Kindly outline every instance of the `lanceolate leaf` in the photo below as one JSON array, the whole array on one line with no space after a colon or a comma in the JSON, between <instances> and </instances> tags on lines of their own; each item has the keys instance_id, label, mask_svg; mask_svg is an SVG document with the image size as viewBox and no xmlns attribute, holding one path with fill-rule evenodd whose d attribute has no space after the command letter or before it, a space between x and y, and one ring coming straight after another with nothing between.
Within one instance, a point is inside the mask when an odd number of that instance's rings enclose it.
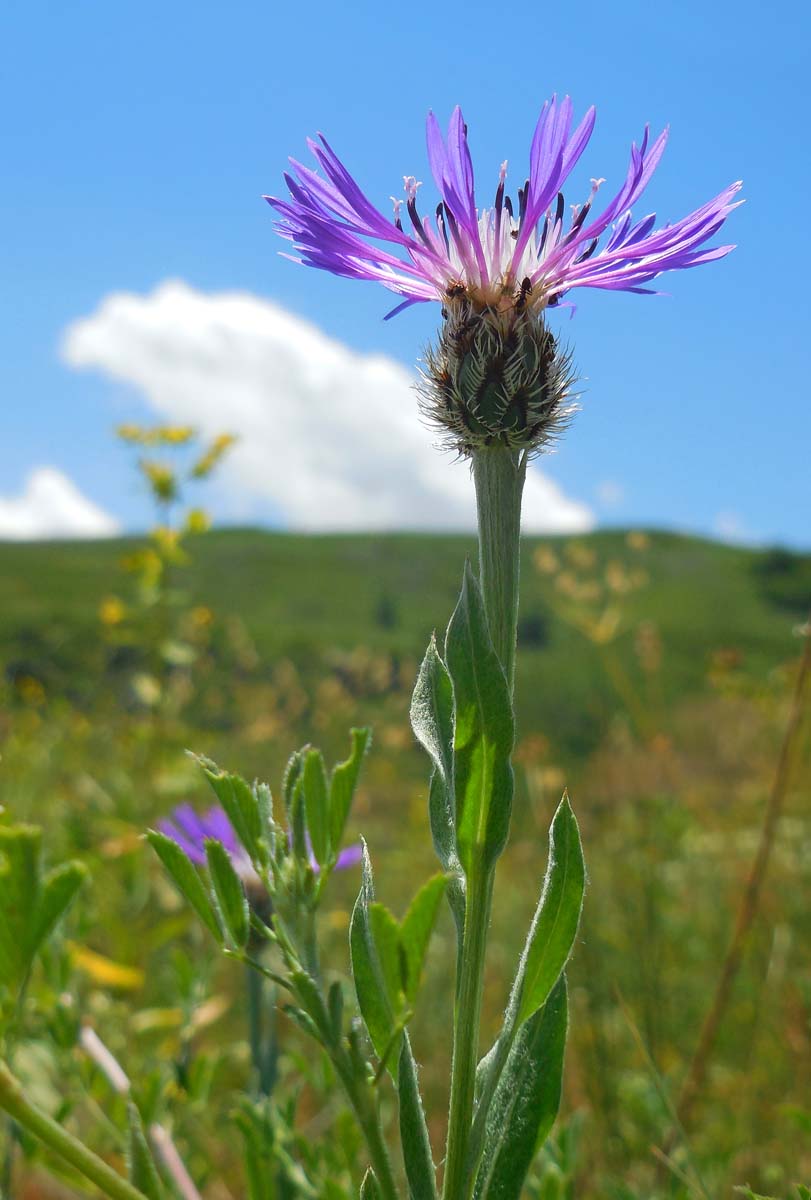
<instances>
[{"instance_id":1,"label":"lanceolate leaf","mask_svg":"<svg viewBox=\"0 0 811 1200\"><path fill-rule=\"evenodd\" d=\"M331 841L333 852L337 854L344 832L364 756L370 744L371 732L368 728L357 728L351 730L352 750L349 758L335 767L332 773L329 795L329 816Z\"/></svg>"},{"instance_id":2,"label":"lanceolate leaf","mask_svg":"<svg viewBox=\"0 0 811 1200\"><path fill-rule=\"evenodd\" d=\"M409 1190L410 1200L436 1200L437 1195L435 1170L424 1111L418 1085L417 1070L407 1033L405 1033L401 1047L399 1069L399 1120L401 1141Z\"/></svg>"},{"instance_id":3,"label":"lanceolate leaf","mask_svg":"<svg viewBox=\"0 0 811 1200\"><path fill-rule=\"evenodd\" d=\"M453 768L452 750L453 736L453 689L449 673L438 652L435 636L433 634L420 669L412 698L410 712L412 727L417 739L427 752L446 783L451 784Z\"/></svg>"},{"instance_id":4,"label":"lanceolate leaf","mask_svg":"<svg viewBox=\"0 0 811 1200\"><path fill-rule=\"evenodd\" d=\"M261 843L267 832L263 827L258 797L251 787L239 775L223 772L212 763L205 763L204 771L228 818L241 844L254 862L266 862L266 849Z\"/></svg>"},{"instance_id":5,"label":"lanceolate leaf","mask_svg":"<svg viewBox=\"0 0 811 1200\"><path fill-rule=\"evenodd\" d=\"M567 1027L567 1001L565 979L561 978L544 1006L522 1026L508 1058L493 1099L487 1122L484 1149L476 1180L474 1200L519 1200L526 1177L534 1155L551 1130L559 1107L564 1053Z\"/></svg>"},{"instance_id":6,"label":"lanceolate leaf","mask_svg":"<svg viewBox=\"0 0 811 1200\"><path fill-rule=\"evenodd\" d=\"M374 899L372 874L368 851L364 845L362 886L353 912L350 930L350 944L353 974L360 1008L376 1053L383 1060L396 1082L404 1028L409 1019L419 986L424 959L441 900L448 882L446 875L438 875L429 880L416 895L401 924L390 911Z\"/></svg>"},{"instance_id":7,"label":"lanceolate leaf","mask_svg":"<svg viewBox=\"0 0 811 1200\"><path fill-rule=\"evenodd\" d=\"M381 1059L391 1048L391 1042L396 1030L396 1018L393 1010L385 971L375 940L370 909L374 903L374 891L372 870L367 848L364 843L361 888L353 911L350 928L350 946L353 977L360 1010L376 1053ZM397 1058L392 1064L396 1073Z\"/></svg>"},{"instance_id":8,"label":"lanceolate leaf","mask_svg":"<svg viewBox=\"0 0 811 1200\"><path fill-rule=\"evenodd\" d=\"M491 866L504 848L508 832L513 790L513 778L510 760L514 737L511 696L503 669L491 643L480 587L467 564L462 592L448 629L446 644L446 659L453 685L455 701L454 757L456 842L461 863L468 875L475 861L487 868Z\"/></svg>"},{"instance_id":9,"label":"lanceolate leaf","mask_svg":"<svg viewBox=\"0 0 811 1200\"><path fill-rule=\"evenodd\" d=\"M436 921L440 903L448 882L447 876L439 874L431 878L420 890L414 898L400 926L400 935L405 965L404 989L409 1003L414 1004L419 986L424 961L430 937Z\"/></svg>"},{"instance_id":10,"label":"lanceolate leaf","mask_svg":"<svg viewBox=\"0 0 811 1200\"><path fill-rule=\"evenodd\" d=\"M222 932L211 899L196 870L186 855L174 840L157 831L151 830L147 832L147 838L180 892L191 905L218 942L222 942Z\"/></svg>"},{"instance_id":11,"label":"lanceolate leaf","mask_svg":"<svg viewBox=\"0 0 811 1200\"><path fill-rule=\"evenodd\" d=\"M88 874L83 864L74 861L62 864L48 873L43 880L38 904L33 915L30 938L29 953L33 956L46 940L71 905Z\"/></svg>"},{"instance_id":12,"label":"lanceolate leaf","mask_svg":"<svg viewBox=\"0 0 811 1200\"><path fill-rule=\"evenodd\" d=\"M444 869L451 870L457 866L454 826L453 765L453 688L449 673L438 652L433 634L421 666L411 703L411 721L414 734L431 758L434 768L431 779L429 807L430 823L435 849Z\"/></svg>"},{"instance_id":13,"label":"lanceolate leaf","mask_svg":"<svg viewBox=\"0 0 811 1200\"><path fill-rule=\"evenodd\" d=\"M404 1007L405 993L405 963L401 945L399 924L393 914L383 905L376 901L368 905L368 918L386 992L391 1009L396 1018Z\"/></svg>"},{"instance_id":14,"label":"lanceolate leaf","mask_svg":"<svg viewBox=\"0 0 811 1200\"><path fill-rule=\"evenodd\" d=\"M0 984L5 985L14 994L22 985L37 953L70 906L87 875L86 868L80 862L69 862L56 867L43 877L40 873L41 830L33 825L0 826Z\"/></svg>"},{"instance_id":15,"label":"lanceolate leaf","mask_svg":"<svg viewBox=\"0 0 811 1200\"><path fill-rule=\"evenodd\" d=\"M303 773L303 781L306 822L314 856L319 865L323 867L328 862L330 847L330 836L328 802L328 786L325 765L320 750L310 748L305 755Z\"/></svg>"},{"instance_id":16,"label":"lanceolate leaf","mask_svg":"<svg viewBox=\"0 0 811 1200\"><path fill-rule=\"evenodd\" d=\"M375 1175L371 1168L368 1168L363 1180L360 1191L360 1200L382 1200L382 1195Z\"/></svg>"},{"instance_id":17,"label":"lanceolate leaf","mask_svg":"<svg viewBox=\"0 0 811 1200\"><path fill-rule=\"evenodd\" d=\"M577 931L582 907L585 883L585 867L577 823L567 796L563 797L553 820L550 831L548 864L541 896L525 946L516 983L517 1020L520 1025L544 1004L569 958Z\"/></svg>"},{"instance_id":18,"label":"lanceolate leaf","mask_svg":"<svg viewBox=\"0 0 811 1200\"><path fill-rule=\"evenodd\" d=\"M41 832L36 826L0 826L0 977L5 985L15 990L22 982L30 963L31 909L38 906L40 894L40 860Z\"/></svg>"},{"instance_id":19,"label":"lanceolate leaf","mask_svg":"<svg viewBox=\"0 0 811 1200\"><path fill-rule=\"evenodd\" d=\"M208 868L222 921L236 947L243 948L247 943L249 931L249 913L247 900L243 886L232 865L228 852L219 841L211 839L206 842L205 849Z\"/></svg>"}]
</instances>

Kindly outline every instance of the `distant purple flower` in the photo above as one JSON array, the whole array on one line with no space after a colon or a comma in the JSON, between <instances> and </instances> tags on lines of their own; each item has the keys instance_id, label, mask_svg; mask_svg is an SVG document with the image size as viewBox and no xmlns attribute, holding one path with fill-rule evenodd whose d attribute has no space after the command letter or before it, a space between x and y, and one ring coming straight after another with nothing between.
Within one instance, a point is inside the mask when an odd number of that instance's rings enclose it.
<instances>
[{"instance_id":1,"label":"distant purple flower","mask_svg":"<svg viewBox=\"0 0 811 1200\"><path fill-rule=\"evenodd\" d=\"M414 303L464 295L478 308L542 311L577 286L648 293L647 285L664 271L692 267L726 256L733 245L702 249L740 201L734 200L742 185L737 181L683 219L656 229L655 213L634 220L632 208L644 191L662 156L668 135L666 130L650 144L647 127L639 148L634 142L624 184L598 215L591 214L602 179L592 180L591 192L583 205L572 205L568 216L562 188L589 141L596 117L593 106L572 133L572 101L554 97L543 105L530 149L530 170L515 207L505 190L506 162L502 165L492 209L476 207L473 168L461 109L453 110L446 141L432 112L426 121L429 165L441 199L434 220L417 212L417 178L405 175L405 201L393 198L394 219L387 218L369 201L323 137L307 143L325 177L292 159L293 174L285 174L291 200L265 197L281 216L276 228L299 252L294 260L340 275L379 282L405 299L388 316ZM404 202L412 230L405 231L400 214Z\"/></svg>"},{"instance_id":2,"label":"distant purple flower","mask_svg":"<svg viewBox=\"0 0 811 1200\"><path fill-rule=\"evenodd\" d=\"M158 823L159 830L176 842L192 862L200 866L206 865L205 842L211 839L218 841L224 846L235 869L247 886L256 884L258 880L248 855L242 847L224 810L218 806L213 806L204 814L198 814L190 804L186 803L176 807L169 818ZM345 869L361 862L362 852L360 845L353 845L339 852L336 869ZM312 855L311 864L315 873L320 870Z\"/></svg>"}]
</instances>

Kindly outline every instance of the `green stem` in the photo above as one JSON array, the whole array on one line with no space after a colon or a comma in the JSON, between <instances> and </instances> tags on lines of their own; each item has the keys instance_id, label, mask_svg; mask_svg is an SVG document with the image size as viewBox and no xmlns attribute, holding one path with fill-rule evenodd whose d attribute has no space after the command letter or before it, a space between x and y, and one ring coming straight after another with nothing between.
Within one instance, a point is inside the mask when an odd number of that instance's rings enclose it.
<instances>
[{"instance_id":1,"label":"green stem","mask_svg":"<svg viewBox=\"0 0 811 1200\"><path fill-rule=\"evenodd\" d=\"M399 1200L399 1193L395 1181L388 1149L383 1135L375 1090L367 1081L358 1080L342 1048L331 1048L330 1055L335 1069L341 1079L365 1139L371 1166L378 1184L382 1200Z\"/></svg>"},{"instance_id":2,"label":"green stem","mask_svg":"<svg viewBox=\"0 0 811 1200\"><path fill-rule=\"evenodd\" d=\"M492 644L502 664L512 694L516 651L519 585L521 501L526 474L527 455L501 447L490 447L476 451L473 457L473 472L477 501L480 581ZM486 948L492 901L494 872L479 865L468 876L465 920L456 991L450 1107L443 1200L468 1200L474 1183L470 1153Z\"/></svg>"},{"instance_id":3,"label":"green stem","mask_svg":"<svg viewBox=\"0 0 811 1200\"><path fill-rule=\"evenodd\" d=\"M246 964L246 992L251 1059L254 1071L253 1085L258 1096L267 1097L272 1093L276 1080L277 1056L274 997L268 994L264 976Z\"/></svg>"},{"instance_id":4,"label":"green stem","mask_svg":"<svg viewBox=\"0 0 811 1200\"><path fill-rule=\"evenodd\" d=\"M10 1072L5 1062L0 1061L0 1108L93 1183L112 1200L146 1200L143 1194L54 1120L26 1098L18 1081Z\"/></svg>"},{"instance_id":5,"label":"green stem","mask_svg":"<svg viewBox=\"0 0 811 1200\"><path fill-rule=\"evenodd\" d=\"M446 1165L443 1190L444 1200L467 1200L470 1183L467 1179L468 1147L473 1113L486 945L493 890L493 872L480 870L469 877L460 970L454 1013L454 1039Z\"/></svg>"},{"instance_id":6,"label":"green stem","mask_svg":"<svg viewBox=\"0 0 811 1200\"><path fill-rule=\"evenodd\" d=\"M514 679L519 588L520 533L521 501L526 474L527 456L499 446L476 451L473 457L473 473L477 499L480 581L493 645L502 663L511 691Z\"/></svg>"}]
</instances>

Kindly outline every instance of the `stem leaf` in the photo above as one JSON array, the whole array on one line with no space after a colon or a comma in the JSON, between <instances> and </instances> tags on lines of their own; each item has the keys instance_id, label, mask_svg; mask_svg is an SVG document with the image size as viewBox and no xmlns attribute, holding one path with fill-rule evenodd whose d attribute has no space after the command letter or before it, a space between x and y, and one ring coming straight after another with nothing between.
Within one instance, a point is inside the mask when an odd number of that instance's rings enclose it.
<instances>
[{"instance_id":1,"label":"stem leaf","mask_svg":"<svg viewBox=\"0 0 811 1200\"><path fill-rule=\"evenodd\" d=\"M34 956L67 911L88 875L87 869L80 862L72 861L60 865L52 870L44 877L30 935L29 953Z\"/></svg>"},{"instance_id":2,"label":"stem leaf","mask_svg":"<svg viewBox=\"0 0 811 1200\"><path fill-rule=\"evenodd\" d=\"M491 868L502 851L507 839L513 795L513 777L510 759L514 738L514 726L511 695L503 667L492 645L480 587L467 563L462 591L447 632L446 659L453 685L455 700L454 759L456 841L460 860L468 877L475 864L481 863L485 869Z\"/></svg>"},{"instance_id":3,"label":"stem leaf","mask_svg":"<svg viewBox=\"0 0 811 1200\"><path fill-rule=\"evenodd\" d=\"M359 1195L361 1200L383 1200L382 1194L376 1177L370 1166L363 1179Z\"/></svg>"},{"instance_id":4,"label":"stem leaf","mask_svg":"<svg viewBox=\"0 0 811 1200\"><path fill-rule=\"evenodd\" d=\"M399 1099L399 1127L410 1200L437 1200L436 1176L424 1110L419 1090L417 1071L408 1036L404 1034L400 1054L398 1087Z\"/></svg>"},{"instance_id":5,"label":"stem leaf","mask_svg":"<svg viewBox=\"0 0 811 1200\"><path fill-rule=\"evenodd\" d=\"M528 1171L536 1151L549 1134L559 1107L567 1023L567 998L565 978L561 977L543 1008L537 1011L520 1029L498 1084L488 1116L483 1153L475 1184L474 1200L519 1200Z\"/></svg>"},{"instance_id":6,"label":"stem leaf","mask_svg":"<svg viewBox=\"0 0 811 1200\"><path fill-rule=\"evenodd\" d=\"M241 776L223 771L208 760L201 760L204 772L227 816L241 844L254 864L267 865L267 848L263 840L268 832L263 826L263 816L257 794Z\"/></svg>"},{"instance_id":7,"label":"stem leaf","mask_svg":"<svg viewBox=\"0 0 811 1200\"><path fill-rule=\"evenodd\" d=\"M211 899L200 877L189 859L177 843L172 839L160 832L153 830L148 830L146 837L181 894L194 909L197 914L218 942L222 944L222 931Z\"/></svg>"},{"instance_id":8,"label":"stem leaf","mask_svg":"<svg viewBox=\"0 0 811 1200\"><path fill-rule=\"evenodd\" d=\"M302 776L307 827L314 856L320 867L324 866L329 859L330 847L329 801L327 776L323 756L318 749L309 749L305 756Z\"/></svg>"},{"instance_id":9,"label":"stem leaf","mask_svg":"<svg viewBox=\"0 0 811 1200\"><path fill-rule=\"evenodd\" d=\"M546 1001L569 958L577 932L582 908L585 885L585 867L577 822L567 796L563 796L550 828L548 864L541 895L522 956L517 983L521 994L516 996L518 1025L530 1018Z\"/></svg>"},{"instance_id":10,"label":"stem leaf","mask_svg":"<svg viewBox=\"0 0 811 1200\"><path fill-rule=\"evenodd\" d=\"M243 886L231 862L229 854L221 842L214 839L208 839L205 844L206 860L223 926L236 946L241 949L247 944L250 926L248 903Z\"/></svg>"},{"instance_id":11,"label":"stem leaf","mask_svg":"<svg viewBox=\"0 0 811 1200\"><path fill-rule=\"evenodd\" d=\"M435 850L445 870L458 869L454 825L453 764L453 731L454 709L453 687L448 670L437 649L435 636L432 634L418 677L412 698L410 713L412 726L415 736L431 758L434 769L431 777L429 807L430 823Z\"/></svg>"},{"instance_id":12,"label":"stem leaf","mask_svg":"<svg viewBox=\"0 0 811 1200\"><path fill-rule=\"evenodd\" d=\"M350 923L350 944L352 973L360 1010L375 1051L380 1059L389 1051L388 1065L396 1080L398 1054L392 1054L392 1040L395 1035L397 1023L392 1000L392 990L396 993L400 978L400 958L399 931L395 920L389 913L390 922L383 915L387 910L375 903L372 869L367 846L363 843L362 882Z\"/></svg>"},{"instance_id":13,"label":"stem leaf","mask_svg":"<svg viewBox=\"0 0 811 1200\"><path fill-rule=\"evenodd\" d=\"M437 874L427 881L420 889L412 901L400 926L400 937L405 963L404 989L407 1001L413 1006L416 998L428 945L437 917L441 901L448 884L448 877L443 874Z\"/></svg>"},{"instance_id":14,"label":"stem leaf","mask_svg":"<svg viewBox=\"0 0 811 1200\"><path fill-rule=\"evenodd\" d=\"M333 851L336 855L340 847L363 760L371 742L371 730L367 728L353 728L351 731L352 745L350 757L333 768L329 791L329 810L330 838Z\"/></svg>"}]
</instances>

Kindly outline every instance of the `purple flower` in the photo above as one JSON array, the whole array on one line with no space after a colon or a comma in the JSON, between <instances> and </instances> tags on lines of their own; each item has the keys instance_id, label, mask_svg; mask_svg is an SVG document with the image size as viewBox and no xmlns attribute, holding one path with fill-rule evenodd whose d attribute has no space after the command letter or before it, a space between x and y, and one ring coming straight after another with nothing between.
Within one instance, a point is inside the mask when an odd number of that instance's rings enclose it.
<instances>
[{"instance_id":1,"label":"purple flower","mask_svg":"<svg viewBox=\"0 0 811 1200\"><path fill-rule=\"evenodd\" d=\"M160 831L176 842L194 864L203 867L206 863L205 844L207 840L218 840L227 851L235 869L247 886L256 886L258 880L249 857L240 843L224 810L218 806L212 806L205 814L198 814L190 804L185 803L175 807L170 818L157 823ZM336 869L343 869L356 865L361 861L362 849L360 845L353 845L339 852ZM315 872L319 872L319 866L311 855L311 864Z\"/></svg>"},{"instance_id":2,"label":"purple flower","mask_svg":"<svg viewBox=\"0 0 811 1200\"><path fill-rule=\"evenodd\" d=\"M572 103L552 97L542 108L531 145L529 174L514 205L505 188L507 163L502 165L492 208L477 208L466 126L459 106L454 110L445 140L432 112L427 119L427 156L440 199L433 219L417 212L417 178L405 175L405 200L394 199L394 219L387 218L368 200L323 136L307 143L324 175L291 159L292 174L285 174L290 200L265 197L280 215L276 228L299 251L294 260L347 277L376 280L405 299L388 316L414 303L465 295L477 309L542 311L577 286L651 293L646 285L665 271L696 266L725 256L733 245L703 248L741 201L734 200L742 185L737 181L683 219L657 228L655 213L635 219L631 212L657 167L667 140L667 129L650 144L647 127L640 146L633 144L625 180L617 193L598 214L595 203L603 179L594 179L585 204L566 206L562 189L589 141L596 117L592 106L572 133ZM404 229L401 211L404 203L412 230Z\"/></svg>"}]
</instances>

